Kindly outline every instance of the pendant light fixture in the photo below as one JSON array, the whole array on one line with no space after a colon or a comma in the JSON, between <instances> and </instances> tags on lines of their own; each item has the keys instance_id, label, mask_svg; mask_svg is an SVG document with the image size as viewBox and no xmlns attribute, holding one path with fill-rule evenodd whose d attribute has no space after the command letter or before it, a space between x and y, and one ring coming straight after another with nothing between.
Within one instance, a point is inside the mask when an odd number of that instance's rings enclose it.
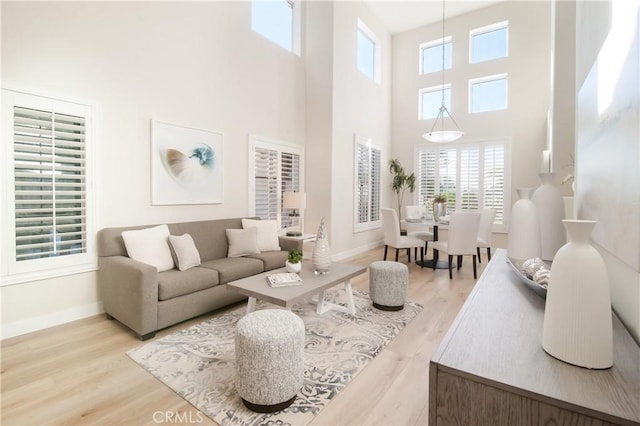
<instances>
[{"instance_id":1,"label":"pendant light fixture","mask_svg":"<svg viewBox=\"0 0 640 426\"><path fill-rule=\"evenodd\" d=\"M442 14L442 70L441 105L437 116L430 131L422 135L428 141L436 143L446 143L455 141L464 135L454 118L453 118L445 105L445 99L444 95L445 89L444 79L445 69L445 0L443 0ZM447 116L456 128L452 130L445 130L445 120Z\"/></svg>"}]
</instances>

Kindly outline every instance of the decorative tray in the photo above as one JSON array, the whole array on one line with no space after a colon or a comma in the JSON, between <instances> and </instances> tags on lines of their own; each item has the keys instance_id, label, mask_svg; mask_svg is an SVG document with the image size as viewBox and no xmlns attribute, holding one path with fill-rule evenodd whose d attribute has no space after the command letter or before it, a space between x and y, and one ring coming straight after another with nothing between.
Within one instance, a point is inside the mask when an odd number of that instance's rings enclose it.
<instances>
[{"instance_id":1,"label":"decorative tray","mask_svg":"<svg viewBox=\"0 0 640 426\"><path fill-rule=\"evenodd\" d=\"M523 260L507 257L507 262L512 268L516 273L522 282L533 290L535 293L544 298L546 298L547 289L546 287L527 277L527 275L522 272L522 268ZM551 266L549 262L544 262L549 270Z\"/></svg>"}]
</instances>

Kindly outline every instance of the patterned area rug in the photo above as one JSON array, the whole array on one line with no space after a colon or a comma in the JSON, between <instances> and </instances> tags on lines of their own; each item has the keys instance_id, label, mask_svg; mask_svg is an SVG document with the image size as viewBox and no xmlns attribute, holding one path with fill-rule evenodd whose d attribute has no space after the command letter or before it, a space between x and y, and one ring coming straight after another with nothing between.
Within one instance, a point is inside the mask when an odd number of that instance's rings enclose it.
<instances>
[{"instance_id":1,"label":"patterned area rug","mask_svg":"<svg viewBox=\"0 0 640 426\"><path fill-rule=\"evenodd\" d=\"M176 333L143 345L127 352L128 356L202 412L221 425L308 424L330 400L348 384L422 309L421 304L407 303L402 311L387 312L374 309L366 293L354 291L357 315L332 311L321 315L316 314L314 305L308 303L296 305L292 310L304 320L306 332L304 385L293 404L283 411L267 414L255 413L245 408L234 387L235 364L234 359L235 344L234 340L235 324L246 313L246 305L241 305L231 311ZM344 290L327 292L329 300L342 305L345 298ZM258 302L256 309L271 309L274 305Z\"/></svg>"}]
</instances>

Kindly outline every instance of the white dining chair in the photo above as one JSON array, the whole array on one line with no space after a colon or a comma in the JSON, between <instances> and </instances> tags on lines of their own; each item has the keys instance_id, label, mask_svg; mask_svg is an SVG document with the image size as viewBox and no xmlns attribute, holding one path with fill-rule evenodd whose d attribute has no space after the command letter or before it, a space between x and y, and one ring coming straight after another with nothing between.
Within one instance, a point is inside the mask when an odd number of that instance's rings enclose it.
<instances>
[{"instance_id":1,"label":"white dining chair","mask_svg":"<svg viewBox=\"0 0 640 426\"><path fill-rule=\"evenodd\" d=\"M496 209L492 208L485 208L482 210L477 239L477 254L479 263L481 263L481 248L486 248L488 260L489 262L491 259L492 231L494 219L496 214Z\"/></svg>"},{"instance_id":2,"label":"white dining chair","mask_svg":"<svg viewBox=\"0 0 640 426\"><path fill-rule=\"evenodd\" d=\"M410 236L405 236L401 235L398 215L394 209L386 208L382 208L381 211L383 227L385 249L384 252L384 260L386 260L389 246L396 249L395 260L398 261L399 253L399 249L407 249L408 261L411 262L410 253L410 248L420 248L421 262L424 263L424 254L423 247L424 241L418 238Z\"/></svg>"},{"instance_id":3,"label":"white dining chair","mask_svg":"<svg viewBox=\"0 0 640 426\"><path fill-rule=\"evenodd\" d=\"M434 235L431 231L430 226L424 223L415 222L411 222L411 220L422 220L426 214L426 206L411 205L406 207L406 230L407 236L418 238L424 241L424 253L426 256L429 241L434 241ZM416 256L417 247L414 251L414 259Z\"/></svg>"},{"instance_id":4,"label":"white dining chair","mask_svg":"<svg viewBox=\"0 0 640 426\"><path fill-rule=\"evenodd\" d=\"M433 248L436 260L438 251L443 251L448 253L449 270L449 276L452 280L452 268L453 256L457 256L457 269L460 269L463 255L471 255L473 258L473 275L475 280L477 277L476 254L476 248L477 238L481 215L481 212L453 212L450 216L448 232L448 239L445 241L442 240L433 242Z\"/></svg>"}]
</instances>

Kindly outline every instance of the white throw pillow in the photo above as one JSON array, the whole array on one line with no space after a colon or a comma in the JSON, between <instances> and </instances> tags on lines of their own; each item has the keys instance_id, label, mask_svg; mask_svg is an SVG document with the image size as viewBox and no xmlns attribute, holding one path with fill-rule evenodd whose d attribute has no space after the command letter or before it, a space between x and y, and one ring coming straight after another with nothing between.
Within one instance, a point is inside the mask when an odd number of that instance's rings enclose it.
<instances>
[{"instance_id":1,"label":"white throw pillow","mask_svg":"<svg viewBox=\"0 0 640 426\"><path fill-rule=\"evenodd\" d=\"M201 259L198 251L193 239L189 234L186 233L181 236L169 235L169 242L174 259L175 263L180 271L184 271L190 268L201 264Z\"/></svg>"},{"instance_id":2,"label":"white throw pillow","mask_svg":"<svg viewBox=\"0 0 640 426\"><path fill-rule=\"evenodd\" d=\"M159 272L169 270L174 268L174 264L168 242L169 232L167 224L149 228L122 232L122 237L129 257L133 259L156 267Z\"/></svg>"},{"instance_id":3,"label":"white throw pillow","mask_svg":"<svg viewBox=\"0 0 640 426\"><path fill-rule=\"evenodd\" d=\"M281 250L279 245L278 230L278 226L276 220L264 220L242 219L242 225L244 229L253 228L257 228L258 247L260 251L277 251Z\"/></svg>"},{"instance_id":4,"label":"white throw pillow","mask_svg":"<svg viewBox=\"0 0 640 426\"><path fill-rule=\"evenodd\" d=\"M248 229L226 229L226 233L228 241L228 253L227 257L240 257L248 255L255 255L261 253L258 247L257 228L250 228Z\"/></svg>"}]
</instances>

